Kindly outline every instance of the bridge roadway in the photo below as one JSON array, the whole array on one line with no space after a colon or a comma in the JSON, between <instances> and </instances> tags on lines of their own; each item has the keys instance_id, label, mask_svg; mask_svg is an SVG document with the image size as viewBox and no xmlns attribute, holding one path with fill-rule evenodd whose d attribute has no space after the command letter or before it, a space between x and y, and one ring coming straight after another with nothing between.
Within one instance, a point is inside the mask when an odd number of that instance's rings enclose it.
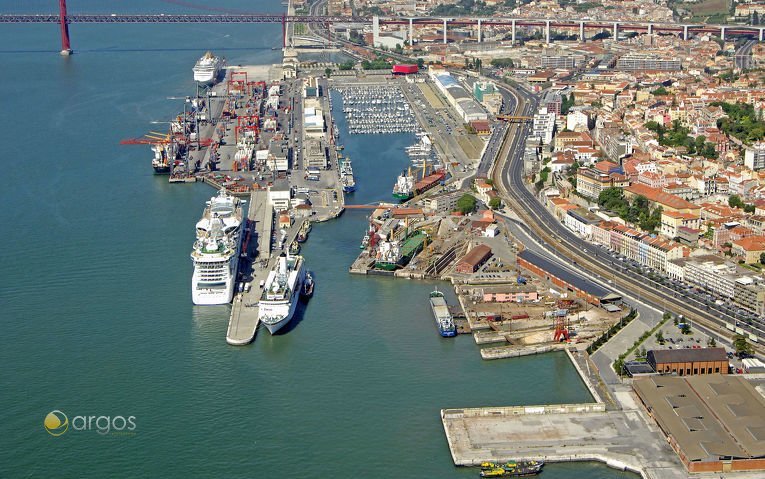
<instances>
[{"instance_id":1,"label":"bridge roadway","mask_svg":"<svg viewBox=\"0 0 765 479\"><path fill-rule=\"evenodd\" d=\"M613 284L635 296L639 301L643 301L661 310L670 310L684 314L689 319L702 324L721 337L729 337L732 333L726 328L726 324L736 324L736 319L721 311L712 310L706 305L687 297L676 297L675 292L614 262L608 254L586 254L586 250L597 250L596 246L584 240L565 227L547 210L527 188L523 180L522 161L523 145L530 128L528 124L512 124L491 174L504 198L543 245L549 246L564 260L599 276L613 280ZM535 110L538 99L525 91L513 90L519 100L515 115L527 115ZM739 324L746 333L755 335L761 342L765 337L765 332L760 325L751 326Z\"/></svg>"},{"instance_id":2,"label":"bridge roadway","mask_svg":"<svg viewBox=\"0 0 765 479\"><path fill-rule=\"evenodd\" d=\"M755 36L762 42L765 35L765 28L758 26L737 25L657 23L649 22L591 20L579 19L542 18L468 17L392 17L383 16L377 17L379 24L395 24L417 26L437 26L447 24L458 26L474 26L479 27L484 25L520 27L531 27L583 29L609 29L613 28L624 31L681 34L685 37L695 33L711 33L720 35ZM66 14L66 23L230 23L294 23L315 24L350 23L373 24L374 16L363 16L259 14L114 14ZM0 23L48 23L61 24L60 14L0 14Z\"/></svg>"}]
</instances>

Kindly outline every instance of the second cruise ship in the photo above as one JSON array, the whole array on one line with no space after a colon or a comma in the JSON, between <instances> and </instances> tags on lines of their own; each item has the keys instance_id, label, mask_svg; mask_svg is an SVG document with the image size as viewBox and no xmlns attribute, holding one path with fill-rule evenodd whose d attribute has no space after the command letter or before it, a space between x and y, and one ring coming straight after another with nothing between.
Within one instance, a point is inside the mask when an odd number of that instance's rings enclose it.
<instances>
[{"instance_id":1,"label":"second cruise ship","mask_svg":"<svg viewBox=\"0 0 765 479\"><path fill-rule=\"evenodd\" d=\"M261 298L258 304L259 309L258 313L260 321L264 324L270 333L274 334L289 323L294 314L298 302L305 276L303 257L299 255L293 256L281 253L265 282Z\"/></svg>"}]
</instances>

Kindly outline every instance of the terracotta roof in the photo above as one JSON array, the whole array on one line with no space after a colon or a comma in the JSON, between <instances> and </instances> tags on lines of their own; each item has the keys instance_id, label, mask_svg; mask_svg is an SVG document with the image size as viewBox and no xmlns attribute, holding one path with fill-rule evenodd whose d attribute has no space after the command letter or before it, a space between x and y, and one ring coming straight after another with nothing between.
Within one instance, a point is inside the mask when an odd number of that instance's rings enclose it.
<instances>
[{"instance_id":1,"label":"terracotta roof","mask_svg":"<svg viewBox=\"0 0 765 479\"><path fill-rule=\"evenodd\" d=\"M740 247L746 251L765 251L765 236L749 236L739 240L733 241L732 244Z\"/></svg>"},{"instance_id":2,"label":"terracotta roof","mask_svg":"<svg viewBox=\"0 0 765 479\"><path fill-rule=\"evenodd\" d=\"M646 197L648 200L658 204L676 209L687 209L700 210L700 206L696 205L677 196L672 194L666 193L659 189L650 187L643 184L634 184L625 188L625 191Z\"/></svg>"}]
</instances>

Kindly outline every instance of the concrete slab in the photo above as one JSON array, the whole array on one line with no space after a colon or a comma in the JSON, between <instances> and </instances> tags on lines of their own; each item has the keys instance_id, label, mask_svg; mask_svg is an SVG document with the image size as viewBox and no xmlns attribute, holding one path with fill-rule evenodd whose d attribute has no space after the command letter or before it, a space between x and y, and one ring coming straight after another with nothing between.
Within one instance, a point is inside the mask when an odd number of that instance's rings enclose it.
<instances>
[{"instance_id":1,"label":"concrete slab","mask_svg":"<svg viewBox=\"0 0 765 479\"><path fill-rule=\"evenodd\" d=\"M600 461L620 470L630 470L655 479L677 479L687 477L684 468L665 441L646 427L644 421L636 411L605 412L604 404L575 404L573 405L525 406L504 408L452 409L441 411L442 421L455 465L472 466L485 461L500 461L530 459L552 462Z\"/></svg>"}]
</instances>

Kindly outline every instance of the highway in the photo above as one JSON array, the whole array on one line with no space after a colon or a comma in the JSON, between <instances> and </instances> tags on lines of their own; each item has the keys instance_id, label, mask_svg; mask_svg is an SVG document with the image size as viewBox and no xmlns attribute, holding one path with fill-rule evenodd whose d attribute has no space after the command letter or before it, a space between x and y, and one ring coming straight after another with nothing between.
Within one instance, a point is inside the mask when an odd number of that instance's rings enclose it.
<instances>
[{"instance_id":1,"label":"highway","mask_svg":"<svg viewBox=\"0 0 765 479\"><path fill-rule=\"evenodd\" d=\"M732 333L725 327L725 323L736 324L738 319L722 311L711 309L709 304L705 304L693 298L681 296L676 292L630 269L606 252L595 245L584 240L560 223L539 201L524 183L522 158L525 142L530 126L526 124L512 124L492 173L496 185L505 200L536 235L542 244L548 244L561 257L595 275L610 279L615 285L659 310L671 310L708 327L717 335L728 338ZM523 90L511 90L518 100L516 115L527 116L536 109L538 99ZM737 324L749 333L753 333L761 339L765 338L765 331L758 325L754 327L743 324Z\"/></svg>"},{"instance_id":2,"label":"highway","mask_svg":"<svg viewBox=\"0 0 765 479\"><path fill-rule=\"evenodd\" d=\"M752 48L757 42L754 40L747 40L741 47L736 50L735 55L734 64L735 68L741 70L745 70L751 68L752 58L751 52Z\"/></svg>"}]
</instances>

